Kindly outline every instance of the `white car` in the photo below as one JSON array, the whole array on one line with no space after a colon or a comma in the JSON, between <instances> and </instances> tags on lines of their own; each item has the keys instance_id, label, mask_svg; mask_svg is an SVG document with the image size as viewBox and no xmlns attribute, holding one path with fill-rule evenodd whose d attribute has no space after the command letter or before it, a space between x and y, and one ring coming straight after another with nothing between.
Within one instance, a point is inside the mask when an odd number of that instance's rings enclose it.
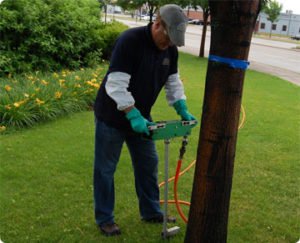
<instances>
[{"instance_id":1,"label":"white car","mask_svg":"<svg viewBox=\"0 0 300 243\"><path fill-rule=\"evenodd\" d=\"M146 20L149 21L150 19L150 15L142 15L141 18L142 20Z\"/></svg>"},{"instance_id":2,"label":"white car","mask_svg":"<svg viewBox=\"0 0 300 243\"><path fill-rule=\"evenodd\" d=\"M148 14L146 15L141 15L141 19L144 20L149 21L150 19L150 15ZM152 17L152 21L154 21L156 19L156 15L154 14Z\"/></svg>"}]
</instances>

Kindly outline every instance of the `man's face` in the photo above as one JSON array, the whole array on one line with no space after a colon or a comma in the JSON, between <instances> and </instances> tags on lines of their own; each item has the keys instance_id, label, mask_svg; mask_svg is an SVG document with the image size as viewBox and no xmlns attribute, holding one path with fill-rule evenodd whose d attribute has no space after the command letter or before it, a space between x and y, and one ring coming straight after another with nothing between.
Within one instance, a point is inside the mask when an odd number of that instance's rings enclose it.
<instances>
[{"instance_id":1,"label":"man's face","mask_svg":"<svg viewBox=\"0 0 300 243\"><path fill-rule=\"evenodd\" d=\"M152 33L154 41L156 45L160 50L164 50L173 45L168 35L166 28L164 24L160 19L153 24L153 29Z\"/></svg>"}]
</instances>

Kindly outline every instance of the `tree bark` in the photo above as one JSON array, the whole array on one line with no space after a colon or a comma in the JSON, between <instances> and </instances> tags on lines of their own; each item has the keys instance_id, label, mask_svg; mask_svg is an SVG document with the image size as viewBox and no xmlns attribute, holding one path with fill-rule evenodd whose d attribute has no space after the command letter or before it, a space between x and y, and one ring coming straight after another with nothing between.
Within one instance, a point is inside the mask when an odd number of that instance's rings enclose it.
<instances>
[{"instance_id":1,"label":"tree bark","mask_svg":"<svg viewBox=\"0 0 300 243\"><path fill-rule=\"evenodd\" d=\"M185 239L185 243L203 243L210 242L212 243L227 242L227 231L230 197L231 190L239 119L245 70L230 67L227 63L209 61L208 65L200 133L198 146L194 181L188 222ZM225 58L230 58L240 60L247 60L251 41L252 34L261 5L261 0L237 0L233 1L227 0L209 0L210 11L211 15L211 40L210 55L214 55Z\"/></svg>"}]
</instances>

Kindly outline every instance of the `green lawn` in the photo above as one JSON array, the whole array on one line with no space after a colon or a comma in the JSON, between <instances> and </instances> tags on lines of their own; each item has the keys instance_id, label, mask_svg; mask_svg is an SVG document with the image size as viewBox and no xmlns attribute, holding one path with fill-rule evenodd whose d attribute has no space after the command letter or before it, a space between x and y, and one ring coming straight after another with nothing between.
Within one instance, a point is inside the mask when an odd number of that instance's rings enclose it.
<instances>
[{"instance_id":1,"label":"green lawn","mask_svg":"<svg viewBox=\"0 0 300 243\"><path fill-rule=\"evenodd\" d=\"M0 135L0 186L0 237L3 242L132 242L164 242L160 236L162 226L141 222L138 212L137 201L135 194L133 174L128 152L125 146L115 175L116 187L116 220L122 230L122 235L115 238L108 238L99 234L93 220L93 206L92 185L94 124L92 111L88 111L75 114L36 126L32 128ZM251 242L295 242L299 239L300 225L299 197L300 147L300 88L294 85L275 77L248 70L245 81L243 99L243 103L246 113L246 123L239 132L230 209L228 236L228 242L238 243ZM207 60L200 60L193 56L180 53L180 73L185 85L190 110L200 121L204 89ZM154 120L164 120L177 119L175 111L167 106L162 92L153 110ZM193 168L179 179L179 198L189 202L193 178ZM195 159L199 133L199 125L191 134L183 167L184 168ZM170 164L170 174L174 174L181 141L175 138L171 143ZM185 223L178 217L177 225L181 227L181 232L169 241L173 242L183 242L185 231ZM160 181L163 180L164 145L160 140L157 145L161 162L159 172ZM175 207L170 205L170 214L177 215ZM173 186L170 185L170 200ZM184 206L184 212L188 213L188 208Z\"/></svg>"}]
</instances>

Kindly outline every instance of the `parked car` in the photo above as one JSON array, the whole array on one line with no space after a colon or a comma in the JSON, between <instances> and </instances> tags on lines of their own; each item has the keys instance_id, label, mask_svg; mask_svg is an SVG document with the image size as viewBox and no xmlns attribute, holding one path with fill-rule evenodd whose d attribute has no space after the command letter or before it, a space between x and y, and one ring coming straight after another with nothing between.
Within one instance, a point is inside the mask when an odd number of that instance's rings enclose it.
<instances>
[{"instance_id":1,"label":"parked car","mask_svg":"<svg viewBox=\"0 0 300 243\"><path fill-rule=\"evenodd\" d=\"M144 20L149 21L150 19L150 15L148 14L144 15L141 15L141 19ZM156 15L154 14L152 17L152 21L154 21L156 19Z\"/></svg>"},{"instance_id":2,"label":"parked car","mask_svg":"<svg viewBox=\"0 0 300 243\"><path fill-rule=\"evenodd\" d=\"M189 24L202 25L203 25L203 20L195 19L189 19L188 22Z\"/></svg>"},{"instance_id":3,"label":"parked car","mask_svg":"<svg viewBox=\"0 0 300 243\"><path fill-rule=\"evenodd\" d=\"M298 34L294 36L291 36L291 39L298 40L300 40L300 34Z\"/></svg>"},{"instance_id":4,"label":"parked car","mask_svg":"<svg viewBox=\"0 0 300 243\"><path fill-rule=\"evenodd\" d=\"M149 21L150 17L149 15L141 15L141 19L144 20L145 20Z\"/></svg>"}]
</instances>

